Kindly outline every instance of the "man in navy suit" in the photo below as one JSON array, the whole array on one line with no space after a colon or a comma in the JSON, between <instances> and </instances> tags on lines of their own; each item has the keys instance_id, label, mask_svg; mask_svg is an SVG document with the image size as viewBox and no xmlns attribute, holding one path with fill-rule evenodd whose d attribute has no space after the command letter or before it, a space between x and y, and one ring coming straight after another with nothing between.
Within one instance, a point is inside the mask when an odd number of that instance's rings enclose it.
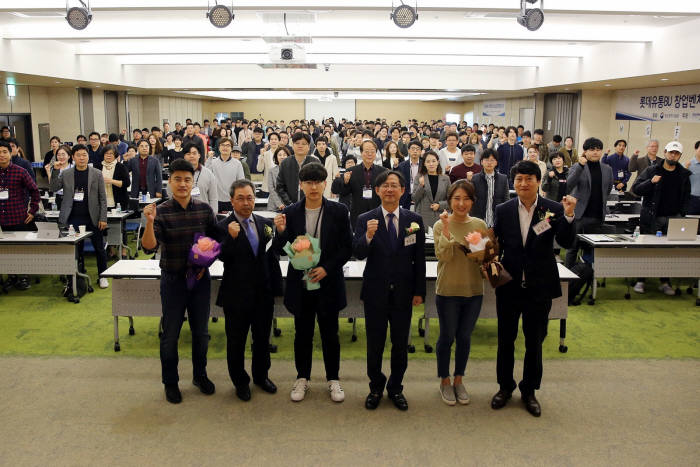
<instances>
[{"instance_id":1,"label":"man in navy suit","mask_svg":"<svg viewBox=\"0 0 700 467\"><path fill-rule=\"evenodd\" d=\"M542 376L542 345L547 333L548 318L553 299L562 296L557 264L553 252L553 240L566 249L571 246L575 237L575 227L574 218L576 199L566 195L560 204L538 196L541 175L538 165L529 161L519 161L510 172L518 196L496 207L494 231L500 246L500 254L503 267L512 275L512 280L496 289L498 327L497 377L500 388L493 398L490 406L495 410L505 406L516 386L513 376L514 362L514 344L517 336L519 318L522 313L525 350L523 378L518 386L527 411L538 418L541 414L541 407L535 396L535 390L539 390Z\"/></svg>"},{"instance_id":2,"label":"man in navy suit","mask_svg":"<svg viewBox=\"0 0 700 467\"><path fill-rule=\"evenodd\" d=\"M411 203L411 194L413 191L413 184L420 171L421 156L423 149L419 140L413 140L408 145L408 152L409 158L398 165L397 170L402 174L408 185L407 189L401 198L400 203L401 207L405 209L410 209Z\"/></svg>"},{"instance_id":3,"label":"man in navy suit","mask_svg":"<svg viewBox=\"0 0 700 467\"><path fill-rule=\"evenodd\" d=\"M367 372L370 379L370 392L364 405L369 410L377 409L385 388L394 405L401 410L408 410L408 404L403 394L402 380L407 367L407 351L413 306L420 305L423 301L426 289L425 262L425 231L421 216L399 206L400 199L406 188L406 182L398 171L387 171L376 177L375 190L381 201L381 206L359 216L353 242L354 255L361 260L366 258L361 296L364 303L367 339ZM388 380L381 370L388 324L391 324L390 335L392 344L391 357L391 373Z\"/></svg>"},{"instance_id":4,"label":"man in navy suit","mask_svg":"<svg viewBox=\"0 0 700 467\"><path fill-rule=\"evenodd\" d=\"M388 170L382 166L375 164L377 145L373 140L364 140L360 146L361 150L362 162L348 170L343 175L343 184L339 194L342 196L352 195L351 222L355 224L359 215L377 207L381 203L375 191L377 176Z\"/></svg>"},{"instance_id":5,"label":"man in navy suit","mask_svg":"<svg viewBox=\"0 0 700 467\"><path fill-rule=\"evenodd\" d=\"M252 328L252 368L253 382L265 392L276 393L276 385L267 377L270 366L269 338L273 315L274 297L281 289L281 275L278 255L265 247L273 237L272 220L253 214L255 203L255 187L249 180L243 179L233 182L230 191L233 212L226 218L218 223L217 228L222 245L220 257L224 264L224 273L216 304L224 308L227 343L227 359L229 375L235 387L238 398L246 402L251 399L250 378L244 367L244 355L248 331Z\"/></svg>"},{"instance_id":6,"label":"man in navy suit","mask_svg":"<svg viewBox=\"0 0 700 467\"><path fill-rule=\"evenodd\" d=\"M305 271L296 270L290 265L287 272L284 303L289 312L294 315L295 331L294 349L297 378L291 392L291 401L301 402L310 388L309 380L311 374L314 328L316 319L319 325L329 396L335 402L343 402L344 394L339 380L340 346L338 332L338 313L347 306L343 267L350 258L352 251L352 238L347 207L341 203L327 200L323 196L328 171L319 162L310 162L299 170L300 187L304 194L302 200L287 207L274 221L277 231L273 246L280 253L287 242L291 243L301 234L320 239L321 254L318 265L309 271L311 281L320 285L320 289L308 290L303 276Z\"/></svg>"}]
</instances>

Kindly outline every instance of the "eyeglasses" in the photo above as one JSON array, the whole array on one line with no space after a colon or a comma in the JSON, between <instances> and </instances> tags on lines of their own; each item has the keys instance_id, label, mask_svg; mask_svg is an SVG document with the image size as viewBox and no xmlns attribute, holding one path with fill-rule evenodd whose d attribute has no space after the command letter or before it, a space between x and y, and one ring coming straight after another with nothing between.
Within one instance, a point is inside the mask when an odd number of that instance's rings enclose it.
<instances>
[{"instance_id":1,"label":"eyeglasses","mask_svg":"<svg viewBox=\"0 0 700 467\"><path fill-rule=\"evenodd\" d=\"M402 185L398 184L389 184L385 183L380 186L380 188L385 189L400 189Z\"/></svg>"},{"instance_id":2,"label":"eyeglasses","mask_svg":"<svg viewBox=\"0 0 700 467\"><path fill-rule=\"evenodd\" d=\"M255 200L255 198L251 196L247 197L238 197L234 198L234 201L241 203L247 202L248 203L253 203Z\"/></svg>"}]
</instances>

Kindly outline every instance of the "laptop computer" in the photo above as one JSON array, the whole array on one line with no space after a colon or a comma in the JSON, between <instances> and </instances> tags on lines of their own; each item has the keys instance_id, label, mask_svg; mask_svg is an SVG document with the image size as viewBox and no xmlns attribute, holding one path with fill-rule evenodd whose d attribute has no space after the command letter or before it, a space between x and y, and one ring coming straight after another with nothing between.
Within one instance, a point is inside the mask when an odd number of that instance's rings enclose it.
<instances>
[{"instance_id":1,"label":"laptop computer","mask_svg":"<svg viewBox=\"0 0 700 467\"><path fill-rule=\"evenodd\" d=\"M667 233L668 241L695 241L698 230L698 224L700 219L694 218L671 218L669 221L668 229Z\"/></svg>"},{"instance_id":2,"label":"laptop computer","mask_svg":"<svg viewBox=\"0 0 700 467\"><path fill-rule=\"evenodd\" d=\"M59 228L57 223L53 222L36 222L37 230L37 239L55 239L59 238Z\"/></svg>"}]
</instances>

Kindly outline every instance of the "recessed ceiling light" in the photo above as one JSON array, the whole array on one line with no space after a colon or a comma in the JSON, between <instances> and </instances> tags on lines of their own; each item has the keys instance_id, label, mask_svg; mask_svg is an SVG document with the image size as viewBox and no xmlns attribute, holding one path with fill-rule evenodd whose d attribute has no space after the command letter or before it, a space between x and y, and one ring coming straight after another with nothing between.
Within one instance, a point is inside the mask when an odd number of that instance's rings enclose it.
<instances>
[{"instance_id":1,"label":"recessed ceiling light","mask_svg":"<svg viewBox=\"0 0 700 467\"><path fill-rule=\"evenodd\" d=\"M661 78L661 81L667 81L670 79L666 78Z\"/></svg>"},{"instance_id":2,"label":"recessed ceiling light","mask_svg":"<svg viewBox=\"0 0 700 467\"><path fill-rule=\"evenodd\" d=\"M61 84L61 82L59 81L55 81L55 84Z\"/></svg>"},{"instance_id":3,"label":"recessed ceiling light","mask_svg":"<svg viewBox=\"0 0 700 467\"><path fill-rule=\"evenodd\" d=\"M570 88L565 88L563 89L568 91L569 89Z\"/></svg>"},{"instance_id":4,"label":"recessed ceiling light","mask_svg":"<svg viewBox=\"0 0 700 467\"><path fill-rule=\"evenodd\" d=\"M612 85L610 84L604 84L605 87L609 87Z\"/></svg>"},{"instance_id":5,"label":"recessed ceiling light","mask_svg":"<svg viewBox=\"0 0 700 467\"><path fill-rule=\"evenodd\" d=\"M97 88L98 88L102 87L99 85L94 86Z\"/></svg>"}]
</instances>

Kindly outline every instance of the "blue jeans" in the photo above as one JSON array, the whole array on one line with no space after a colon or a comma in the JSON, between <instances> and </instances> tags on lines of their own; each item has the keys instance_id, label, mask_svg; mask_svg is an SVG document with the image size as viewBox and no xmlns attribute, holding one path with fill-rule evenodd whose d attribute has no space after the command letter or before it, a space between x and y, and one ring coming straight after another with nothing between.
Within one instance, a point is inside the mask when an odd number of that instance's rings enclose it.
<instances>
[{"instance_id":1,"label":"blue jeans","mask_svg":"<svg viewBox=\"0 0 700 467\"><path fill-rule=\"evenodd\" d=\"M456 340L454 376L464 376L470 349L471 335L479 316L483 299L483 295L469 297L453 296L444 296L436 295L436 302L440 328L440 334L436 346L436 352L438 371L438 377L443 378L449 377L449 371L452 343Z\"/></svg>"},{"instance_id":2,"label":"blue jeans","mask_svg":"<svg viewBox=\"0 0 700 467\"><path fill-rule=\"evenodd\" d=\"M162 325L163 331L160 341L160 354L162 370L162 384L174 384L178 382L178 341L186 309L188 316L188 321L192 336L192 354L193 374L194 378L206 375L207 353L209 340L208 327L208 321L210 313L210 278L208 270L191 291L187 289L184 273L170 273L162 271L160 287L162 307Z\"/></svg>"}]
</instances>

